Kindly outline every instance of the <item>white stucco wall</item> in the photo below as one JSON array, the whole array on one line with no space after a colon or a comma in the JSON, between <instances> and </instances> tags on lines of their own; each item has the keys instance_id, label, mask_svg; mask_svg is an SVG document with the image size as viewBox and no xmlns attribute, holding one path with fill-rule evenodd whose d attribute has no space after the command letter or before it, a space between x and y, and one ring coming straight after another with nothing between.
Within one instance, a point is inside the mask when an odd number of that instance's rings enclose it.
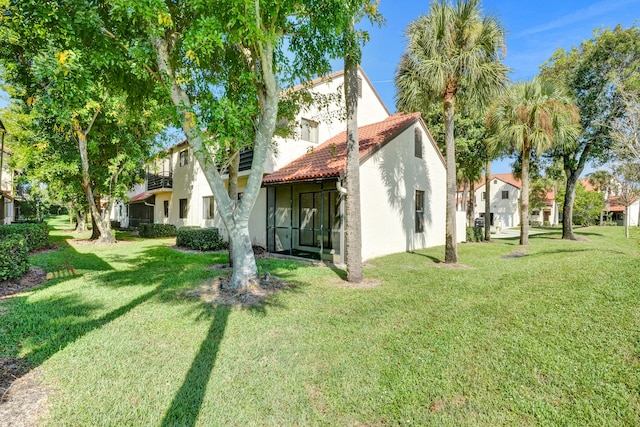
<instances>
[{"instance_id":1,"label":"white stucco wall","mask_svg":"<svg viewBox=\"0 0 640 427\"><path fill-rule=\"evenodd\" d=\"M445 216L446 182L445 168L441 157L421 125L416 123L383 147L370 158L360 165L361 190L362 234L362 259L368 259L389 254L442 245L445 243ZM425 209L424 232L415 233L415 190L425 191ZM414 154L414 126L418 126L423 135L423 158L417 158Z\"/></svg>"},{"instance_id":2,"label":"white stucco wall","mask_svg":"<svg viewBox=\"0 0 640 427\"><path fill-rule=\"evenodd\" d=\"M265 173L270 173L280 168L311 150L346 129L346 123L343 119L343 105L339 103L322 110L315 106L311 106L301 111L296 120L303 118L318 122L318 139L317 143L302 140L299 135L292 138L275 138L276 146L275 150L270 150L265 168ZM359 100L358 117L358 126L363 126L385 120L390 114L363 71L358 70L358 74L362 81L362 96ZM340 74L329 80L318 83L313 87L313 91L319 94L327 95L336 94L342 96L338 99L343 100L344 86L344 75Z\"/></svg>"},{"instance_id":3,"label":"white stucco wall","mask_svg":"<svg viewBox=\"0 0 640 427\"><path fill-rule=\"evenodd\" d=\"M630 205L629 208L628 222L630 226L637 226L639 225L639 221L640 201L637 201Z\"/></svg>"}]
</instances>

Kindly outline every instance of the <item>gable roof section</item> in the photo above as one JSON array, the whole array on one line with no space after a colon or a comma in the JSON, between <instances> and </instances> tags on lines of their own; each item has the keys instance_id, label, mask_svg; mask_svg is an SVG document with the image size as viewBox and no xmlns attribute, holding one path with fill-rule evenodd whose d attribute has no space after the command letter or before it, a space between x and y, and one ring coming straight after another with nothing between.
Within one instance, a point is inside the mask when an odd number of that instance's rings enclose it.
<instances>
[{"instance_id":1,"label":"gable roof section","mask_svg":"<svg viewBox=\"0 0 640 427\"><path fill-rule=\"evenodd\" d=\"M490 180L497 179L513 186L519 189L521 188L522 184L521 180L514 177L512 173L503 173L501 174L492 174ZM481 181L475 181L475 188L476 190L485 185L486 183L485 175L482 175ZM461 185L458 189L459 192L463 191L463 187Z\"/></svg>"},{"instance_id":2,"label":"gable roof section","mask_svg":"<svg viewBox=\"0 0 640 427\"><path fill-rule=\"evenodd\" d=\"M154 195L151 193L146 192L142 192L134 196L129 199L129 203L141 202L146 200L152 196Z\"/></svg>"},{"instance_id":3,"label":"gable roof section","mask_svg":"<svg viewBox=\"0 0 640 427\"><path fill-rule=\"evenodd\" d=\"M345 170L346 164L346 130L328 140L314 149L262 179L264 184L270 184L337 177ZM403 114L397 113L383 121L358 128L360 144L360 157L361 161L366 159L414 123L420 119L420 113Z\"/></svg>"},{"instance_id":4,"label":"gable roof section","mask_svg":"<svg viewBox=\"0 0 640 427\"><path fill-rule=\"evenodd\" d=\"M339 78L343 78L344 74L344 70L339 70L324 76L319 77L309 82L297 85L289 89L286 89L285 92L290 91L294 91L302 89L306 87L316 87L322 84L328 83L335 79ZM364 81L368 85L372 92L376 97L389 116L391 113L386 105L373 85L361 66L358 64L358 73L362 76Z\"/></svg>"}]
</instances>

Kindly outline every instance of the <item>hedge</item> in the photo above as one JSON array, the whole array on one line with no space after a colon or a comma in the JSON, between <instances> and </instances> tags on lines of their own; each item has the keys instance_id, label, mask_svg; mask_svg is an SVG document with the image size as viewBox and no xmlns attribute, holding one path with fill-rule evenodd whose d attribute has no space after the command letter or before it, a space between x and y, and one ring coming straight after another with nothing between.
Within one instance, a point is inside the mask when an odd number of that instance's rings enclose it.
<instances>
[{"instance_id":1,"label":"hedge","mask_svg":"<svg viewBox=\"0 0 640 427\"><path fill-rule=\"evenodd\" d=\"M29 264L26 240L23 236L15 234L10 235L3 235L3 239L0 242L0 281L19 278L29 270Z\"/></svg>"},{"instance_id":2,"label":"hedge","mask_svg":"<svg viewBox=\"0 0 640 427\"><path fill-rule=\"evenodd\" d=\"M480 242L485 240L485 231L484 227L477 227L473 226L475 227L467 227L466 230L466 238L467 242Z\"/></svg>"},{"instance_id":3,"label":"hedge","mask_svg":"<svg viewBox=\"0 0 640 427\"><path fill-rule=\"evenodd\" d=\"M47 248L51 246L48 233L49 233L49 229L46 223L14 223L0 226L0 239L10 235L16 234L24 237L26 241L27 251L30 252L38 249Z\"/></svg>"},{"instance_id":4,"label":"hedge","mask_svg":"<svg viewBox=\"0 0 640 427\"><path fill-rule=\"evenodd\" d=\"M198 228L182 227L177 230L176 246L179 246L202 251L228 249L228 243L222 240L222 239L217 228Z\"/></svg>"},{"instance_id":5,"label":"hedge","mask_svg":"<svg viewBox=\"0 0 640 427\"><path fill-rule=\"evenodd\" d=\"M177 232L176 226L172 224L158 224L141 223L139 226L139 236L149 238L168 237L172 237L176 236Z\"/></svg>"}]
</instances>

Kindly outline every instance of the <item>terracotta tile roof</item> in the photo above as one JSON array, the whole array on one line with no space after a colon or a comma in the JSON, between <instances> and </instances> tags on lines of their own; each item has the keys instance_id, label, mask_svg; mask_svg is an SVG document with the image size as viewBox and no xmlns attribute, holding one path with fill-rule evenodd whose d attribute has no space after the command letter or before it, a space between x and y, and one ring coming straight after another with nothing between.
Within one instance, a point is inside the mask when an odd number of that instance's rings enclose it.
<instances>
[{"instance_id":1,"label":"terracotta tile roof","mask_svg":"<svg viewBox=\"0 0 640 427\"><path fill-rule=\"evenodd\" d=\"M583 185L586 191L596 191L596 190L595 186L592 185L588 178L580 178L578 181Z\"/></svg>"},{"instance_id":2,"label":"terracotta tile roof","mask_svg":"<svg viewBox=\"0 0 640 427\"><path fill-rule=\"evenodd\" d=\"M263 177L263 183L267 184L337 177L344 171L346 164L346 132L342 132L295 160L269 175ZM397 113L380 122L358 128L360 144L360 160L365 159L374 152L395 137L402 131L419 119L420 113L403 114Z\"/></svg>"},{"instance_id":3,"label":"terracotta tile roof","mask_svg":"<svg viewBox=\"0 0 640 427\"><path fill-rule=\"evenodd\" d=\"M151 193L145 192L141 192L143 193L138 194L133 197L129 199L129 203L138 202L143 201L149 198L154 195Z\"/></svg>"}]
</instances>

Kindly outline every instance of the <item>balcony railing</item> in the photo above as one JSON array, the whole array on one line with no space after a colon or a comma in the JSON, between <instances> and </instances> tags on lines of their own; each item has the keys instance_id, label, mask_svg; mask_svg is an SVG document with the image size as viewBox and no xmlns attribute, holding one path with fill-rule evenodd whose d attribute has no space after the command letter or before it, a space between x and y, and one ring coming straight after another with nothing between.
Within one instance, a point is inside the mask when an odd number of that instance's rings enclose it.
<instances>
[{"instance_id":1,"label":"balcony railing","mask_svg":"<svg viewBox=\"0 0 640 427\"><path fill-rule=\"evenodd\" d=\"M166 174L162 175L158 174L147 174L147 191L159 190L164 189L172 189L173 185L173 179L172 174Z\"/></svg>"}]
</instances>

